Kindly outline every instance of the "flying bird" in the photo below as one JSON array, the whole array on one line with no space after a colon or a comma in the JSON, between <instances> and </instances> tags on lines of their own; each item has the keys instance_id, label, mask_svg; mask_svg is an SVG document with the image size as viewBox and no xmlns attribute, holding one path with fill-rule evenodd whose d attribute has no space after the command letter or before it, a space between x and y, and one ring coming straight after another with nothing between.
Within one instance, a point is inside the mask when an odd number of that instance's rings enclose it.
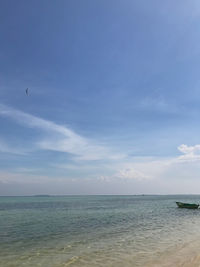
<instances>
[{"instance_id":1,"label":"flying bird","mask_svg":"<svg viewBox=\"0 0 200 267\"><path fill-rule=\"evenodd\" d=\"M26 94L28 95L28 87L26 90Z\"/></svg>"}]
</instances>

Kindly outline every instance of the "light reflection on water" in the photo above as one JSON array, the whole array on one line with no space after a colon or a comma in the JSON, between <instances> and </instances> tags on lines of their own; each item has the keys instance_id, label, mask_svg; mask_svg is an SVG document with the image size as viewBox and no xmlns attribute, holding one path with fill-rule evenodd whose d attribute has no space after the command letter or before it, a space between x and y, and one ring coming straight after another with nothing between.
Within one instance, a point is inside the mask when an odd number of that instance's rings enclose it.
<instances>
[{"instance_id":1,"label":"light reflection on water","mask_svg":"<svg viewBox=\"0 0 200 267\"><path fill-rule=\"evenodd\" d=\"M200 236L200 210L188 210L176 208L175 200L196 203L200 202L200 196L70 196L64 197L0 197L0 266L77 266L149 266L157 262L161 266L160 259L165 262L173 256L180 255L181 261L187 255L187 251L194 251L195 247L189 250L191 244L195 244Z\"/></svg>"}]
</instances>

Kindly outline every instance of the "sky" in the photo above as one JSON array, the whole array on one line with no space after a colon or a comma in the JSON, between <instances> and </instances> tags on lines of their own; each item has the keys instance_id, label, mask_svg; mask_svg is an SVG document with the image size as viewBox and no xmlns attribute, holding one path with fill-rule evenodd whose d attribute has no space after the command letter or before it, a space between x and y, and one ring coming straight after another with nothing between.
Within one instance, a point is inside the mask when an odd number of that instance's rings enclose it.
<instances>
[{"instance_id":1,"label":"sky","mask_svg":"<svg viewBox=\"0 0 200 267\"><path fill-rule=\"evenodd\" d=\"M61 0L57 1L51 0L0 0L0 195L23 195L46 194L63 195L71 194L200 194L200 188L200 23L200 1L172 0L165 1L155 0Z\"/></svg>"}]
</instances>

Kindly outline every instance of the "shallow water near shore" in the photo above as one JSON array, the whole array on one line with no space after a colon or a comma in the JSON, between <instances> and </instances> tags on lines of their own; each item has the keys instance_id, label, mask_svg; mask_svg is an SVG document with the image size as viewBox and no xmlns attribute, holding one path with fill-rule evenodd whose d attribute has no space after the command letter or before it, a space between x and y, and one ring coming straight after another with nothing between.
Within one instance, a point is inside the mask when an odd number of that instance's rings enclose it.
<instances>
[{"instance_id":1,"label":"shallow water near shore","mask_svg":"<svg viewBox=\"0 0 200 267\"><path fill-rule=\"evenodd\" d=\"M191 266L191 260L199 262L200 232L200 209L194 210L180 209L176 207L175 201L179 201L195 203L200 203L200 196L182 196L79 196L13 197L0 197L0 266L57 266L124 266Z\"/></svg>"}]
</instances>

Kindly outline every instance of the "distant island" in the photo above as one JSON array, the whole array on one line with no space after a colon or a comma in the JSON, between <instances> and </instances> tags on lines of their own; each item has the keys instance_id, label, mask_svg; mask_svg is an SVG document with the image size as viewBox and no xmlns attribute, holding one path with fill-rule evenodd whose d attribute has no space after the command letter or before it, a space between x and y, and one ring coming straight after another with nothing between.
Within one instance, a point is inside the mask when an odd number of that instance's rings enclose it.
<instances>
[{"instance_id":1,"label":"distant island","mask_svg":"<svg viewBox=\"0 0 200 267\"><path fill-rule=\"evenodd\" d=\"M40 194L42 195L32 195L35 197L50 197L50 195Z\"/></svg>"}]
</instances>

